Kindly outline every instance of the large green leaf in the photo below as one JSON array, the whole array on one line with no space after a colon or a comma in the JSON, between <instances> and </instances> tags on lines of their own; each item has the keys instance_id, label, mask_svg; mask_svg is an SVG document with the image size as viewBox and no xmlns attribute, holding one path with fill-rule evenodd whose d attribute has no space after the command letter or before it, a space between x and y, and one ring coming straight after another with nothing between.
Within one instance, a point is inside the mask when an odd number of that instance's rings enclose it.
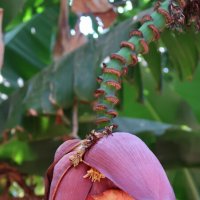
<instances>
[{"instance_id":1,"label":"large green leaf","mask_svg":"<svg viewBox=\"0 0 200 200\"><path fill-rule=\"evenodd\" d=\"M29 142L17 140L14 140L14 139L0 146L0 157L1 161L5 161L13 163L20 168L20 171L30 174L37 174L44 175L44 173L50 164L53 160L54 155L55 151L57 148L61 143L60 141L44 140Z\"/></svg>"},{"instance_id":2,"label":"large green leaf","mask_svg":"<svg viewBox=\"0 0 200 200\"><path fill-rule=\"evenodd\" d=\"M120 113L121 116L124 116L138 118L154 119L155 120L173 124L185 124L193 128L199 128L198 115L198 109L199 107L197 101L199 100L198 95L195 91L190 88L190 90L182 88L185 93L181 95L176 91L174 89L174 82L178 82L179 87L181 84L178 79L174 76L174 81L170 82L163 80L163 87L162 92L158 92L155 88L156 88L156 83L147 67L142 68L143 83L144 91L145 96L143 104L136 103L135 100L137 97L137 93L133 86L129 84L125 83L124 86L124 102L122 111ZM193 105L187 103L187 92L192 99L194 92L197 98L190 101L195 101ZM200 84L199 79L195 78L196 82L195 85L197 86ZM199 73L199 69L196 73L197 74ZM194 76L198 77L198 75ZM184 83L187 85L188 83ZM192 108L195 107L195 109Z\"/></svg>"},{"instance_id":3,"label":"large green leaf","mask_svg":"<svg viewBox=\"0 0 200 200\"><path fill-rule=\"evenodd\" d=\"M132 20L127 20L119 25L111 32L99 38L99 40L90 40L88 43L69 55L65 56L57 62L53 64L48 68L44 70L27 83L24 88L18 90L15 94L11 95L8 101L4 102L1 106L4 107L4 111L0 113L0 132L1 132L6 128L11 128L21 123L22 117L29 108L33 108L42 113L50 113L55 112L55 106L50 101L49 97L51 96L59 106L69 108L73 102L73 95L75 94L79 100L86 101L91 101L93 98L93 93L97 86L96 80L97 74L97 68L105 57L119 48L120 41L128 38L128 31L136 25ZM120 30L127 28L127 32L121 32ZM106 45L112 41L111 45ZM16 109L20 108L16 113ZM17 100L17 107L16 104L16 98Z\"/></svg>"},{"instance_id":4,"label":"large green leaf","mask_svg":"<svg viewBox=\"0 0 200 200\"><path fill-rule=\"evenodd\" d=\"M185 166L199 166L199 164L198 164L200 160L199 156L200 150L198 147L200 143L200 133L198 132L185 131L180 129L170 129L165 132L165 135L158 137L154 148L154 152L158 158L164 165L170 167Z\"/></svg>"},{"instance_id":5,"label":"large green leaf","mask_svg":"<svg viewBox=\"0 0 200 200\"><path fill-rule=\"evenodd\" d=\"M117 129L118 131L127 132L135 134L139 134L145 132L152 132L155 136L159 136L164 134L166 131L166 130L177 126L174 125L163 123L158 122L150 120L132 118L124 117L118 117L113 121L118 124L118 128Z\"/></svg>"},{"instance_id":6,"label":"large green leaf","mask_svg":"<svg viewBox=\"0 0 200 200\"><path fill-rule=\"evenodd\" d=\"M0 111L1 120L0 129L1 132L7 128L12 128L21 123L22 118L29 108L34 108L40 113L56 113L55 105L51 104L50 97L54 99L58 106L68 108L72 106L74 97L78 99L78 100L90 102L93 98L93 92L97 86L95 80L99 70L97 68L103 59L112 52L115 52L119 47L120 42L127 39L129 30L135 26L135 22L128 20L120 24L107 34L104 35L97 40L90 40L88 43L69 55L65 56L59 61L53 64L48 68L44 70L27 83L25 87L12 95L8 101L4 103L0 106L4 107L3 112ZM144 93L149 98L145 103L150 111L144 111L147 115L149 119L155 119L166 122L171 123L177 122L177 114L181 99L179 95L173 94L169 88L163 90L163 95L156 94L155 87L152 83L152 81L148 81L150 75L143 77L144 83L139 75L141 73L136 73L136 80L140 93L143 94L142 87L143 83L145 88ZM129 104L125 103L124 106L128 111L132 117L144 117L143 115L137 116L137 110L132 110ZM198 61L195 53L194 54L190 53L190 60L193 55L194 60L193 64ZM181 60L173 50L171 56ZM197 52L193 44L192 47L192 52ZM131 93L129 90L126 98L129 98ZM183 50L187 48L187 45L182 45ZM136 115L131 115L131 110L133 114L136 111ZM10 68L4 67L5 70ZM178 122L183 124L184 121ZM151 107L154 103L155 107ZM16 98L18 101L16 104ZM158 80L158 75L156 75Z\"/></svg>"},{"instance_id":7,"label":"large green leaf","mask_svg":"<svg viewBox=\"0 0 200 200\"><path fill-rule=\"evenodd\" d=\"M162 89L162 82L163 78L162 75L163 71L162 69L161 54L158 50L158 45L155 43L151 43L150 46L150 52L148 54L144 55L144 57L148 64L148 68L149 67L151 72L157 83L157 89L160 90Z\"/></svg>"},{"instance_id":8,"label":"large green leaf","mask_svg":"<svg viewBox=\"0 0 200 200\"><path fill-rule=\"evenodd\" d=\"M198 67L196 72L192 81L182 82L177 81L177 79L176 78L173 84L174 84L174 90L179 93L178 94L182 96L192 108L193 110L196 114L199 121L200 123L200 103L199 105L200 97L199 89L200 81L200 67Z\"/></svg>"},{"instance_id":9,"label":"large green leaf","mask_svg":"<svg viewBox=\"0 0 200 200\"><path fill-rule=\"evenodd\" d=\"M20 12L22 11L24 4L27 1L25 0L1 0L0 3L0 8L3 8L4 10L4 21L3 23L4 27L16 17L19 13Z\"/></svg>"},{"instance_id":10,"label":"large green leaf","mask_svg":"<svg viewBox=\"0 0 200 200\"><path fill-rule=\"evenodd\" d=\"M193 76L193 74L197 66L199 57L198 46L196 43L197 38L199 38L199 34L195 34L194 32L190 31L185 32L181 34L179 32L178 34L170 33L166 31L162 35L162 41L163 41L165 46L166 46L170 56L171 62L171 67L176 69L181 79L186 79L191 80Z\"/></svg>"},{"instance_id":11,"label":"large green leaf","mask_svg":"<svg viewBox=\"0 0 200 200\"><path fill-rule=\"evenodd\" d=\"M4 64L2 72L3 76L13 85L11 86L17 87L17 80L19 77L25 80L29 79L31 77L49 64L51 60L51 41L57 24L58 8L47 8L43 13L35 15L31 20L25 23L20 24L15 28L5 34L5 53Z\"/></svg>"},{"instance_id":12,"label":"large green leaf","mask_svg":"<svg viewBox=\"0 0 200 200\"><path fill-rule=\"evenodd\" d=\"M168 175L169 177L175 193L176 195L177 200L183 200L181 199L188 200L196 200L200 199L200 181L199 183L200 177L200 168L176 168L178 169L174 169L168 170Z\"/></svg>"}]
</instances>

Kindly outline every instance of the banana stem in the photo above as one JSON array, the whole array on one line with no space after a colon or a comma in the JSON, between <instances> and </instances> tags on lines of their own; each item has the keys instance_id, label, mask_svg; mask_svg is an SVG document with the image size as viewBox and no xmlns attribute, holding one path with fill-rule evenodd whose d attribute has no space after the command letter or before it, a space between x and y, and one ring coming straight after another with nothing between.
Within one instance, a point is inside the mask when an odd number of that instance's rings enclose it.
<instances>
[{"instance_id":1,"label":"banana stem","mask_svg":"<svg viewBox=\"0 0 200 200\"><path fill-rule=\"evenodd\" d=\"M133 30L130 34L130 39L127 41L123 41L120 46L121 46L120 50L117 53L111 54L109 63L103 65L103 74L97 79L101 86L95 91L95 96L97 100L94 105L93 109L97 114L96 123L99 129L104 127L113 125L112 119L118 115L114 108L119 101L116 95L117 91L121 88L121 77L126 74L128 65L136 65L138 61L138 54L144 54L148 53L149 49L148 44L153 41L158 40L160 36L160 32L164 30L171 23L172 19L169 13L170 0L166 0L162 3L157 3L153 13L149 15L144 16L141 21L142 25L138 30Z\"/></svg>"}]
</instances>

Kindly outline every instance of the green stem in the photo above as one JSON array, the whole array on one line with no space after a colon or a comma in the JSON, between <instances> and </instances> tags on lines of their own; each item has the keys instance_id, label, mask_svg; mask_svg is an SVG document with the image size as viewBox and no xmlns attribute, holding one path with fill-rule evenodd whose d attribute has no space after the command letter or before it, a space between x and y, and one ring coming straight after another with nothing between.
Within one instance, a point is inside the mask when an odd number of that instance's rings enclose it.
<instances>
[{"instance_id":1,"label":"green stem","mask_svg":"<svg viewBox=\"0 0 200 200\"><path fill-rule=\"evenodd\" d=\"M121 76L125 70L128 65L137 63L137 56L140 52L140 54L147 53L148 51L148 44L153 41L159 38L159 34L163 29L167 27L170 19L171 19L169 13L168 8L171 1L167 0L160 4L158 9L157 9L149 16L149 20L145 21L141 27L133 33L131 38L128 41L121 44L121 49L115 54L111 56L111 60L104 66L103 75L99 78L100 82L100 88L96 92L97 101L93 109L97 112L97 119L96 121L100 128L110 125L112 125L112 120L116 115L116 111L113 109L117 101L116 92L120 87L121 80ZM116 72L120 72L120 76L119 73Z\"/></svg>"},{"instance_id":2,"label":"green stem","mask_svg":"<svg viewBox=\"0 0 200 200\"><path fill-rule=\"evenodd\" d=\"M185 175L188 182L188 186L189 186L191 193L189 194L191 194L190 198L194 200L199 200L200 198L199 193L196 187L193 179L188 169L184 168L183 171Z\"/></svg>"},{"instance_id":3,"label":"green stem","mask_svg":"<svg viewBox=\"0 0 200 200\"><path fill-rule=\"evenodd\" d=\"M148 99L147 101L146 99L145 104L147 108L150 112L152 116L153 116L156 121L162 122L161 118L160 117L157 113L153 107L150 103Z\"/></svg>"}]
</instances>

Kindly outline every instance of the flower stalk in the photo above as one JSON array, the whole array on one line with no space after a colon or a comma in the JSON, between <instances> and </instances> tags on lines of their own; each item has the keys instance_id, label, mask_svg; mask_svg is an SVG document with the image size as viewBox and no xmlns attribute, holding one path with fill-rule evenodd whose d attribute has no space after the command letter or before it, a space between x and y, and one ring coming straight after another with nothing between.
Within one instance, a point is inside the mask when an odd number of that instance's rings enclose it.
<instances>
[{"instance_id":1,"label":"flower stalk","mask_svg":"<svg viewBox=\"0 0 200 200\"><path fill-rule=\"evenodd\" d=\"M160 37L160 33L163 29L172 25L172 23L174 27L176 25L175 20L177 16L173 9L171 9L172 5L176 8L178 7L178 14L180 14L181 6L185 5L182 0L179 6L170 0L167 0L162 3L157 2L154 9L155 11L150 15L145 15L141 20L142 26L138 30L134 30L130 32L130 40L121 42L120 46L121 46L120 50L116 53L111 54L110 58L110 62L103 64L103 73L97 80L100 84L100 88L96 90L95 95L97 99L95 103L93 108L97 115L96 124L98 125L99 131L92 130L90 134L79 144L75 150L75 152L70 158L72 163L75 167L79 165L79 163L83 161L83 158L86 151L99 141L103 137L112 134L113 130L118 126L113 123L112 119L119 115L115 109L115 105L119 102L119 100L116 95L117 91L121 89L121 79L123 75L127 73L128 65L136 65L138 61L138 54L147 54L149 50L149 46L148 45L150 42L158 40ZM181 22L178 21L179 28L184 21L182 19Z\"/></svg>"},{"instance_id":2,"label":"flower stalk","mask_svg":"<svg viewBox=\"0 0 200 200\"><path fill-rule=\"evenodd\" d=\"M171 23L174 23L173 17L170 13L169 8L173 1L167 0L162 3L156 3L154 11L151 15L147 15L143 17L141 21L142 25L138 30L133 30L130 34L130 39L127 41L123 41L120 46L122 48L116 53L110 55L110 60L107 64L103 63L103 74L97 79L101 86L95 91L95 96L97 100L93 108L97 114L96 123L100 130L106 126L114 125L112 119L117 116L117 111L115 110L115 106L119 101L116 95L117 91L121 88L121 79L123 75L127 73L127 68L131 63L131 66L136 65L138 61L138 54L144 54L148 53L149 49L148 44L153 41L160 39L160 34L165 28L170 26ZM174 4L181 7L185 6L185 0L180 0ZM180 21L183 23L185 21Z\"/></svg>"},{"instance_id":3,"label":"flower stalk","mask_svg":"<svg viewBox=\"0 0 200 200\"><path fill-rule=\"evenodd\" d=\"M94 130L83 140L76 139L63 143L56 152L54 161L47 171L46 182L46 200L79 200L108 199L110 195L116 195L121 200L120 196L132 200L137 199L162 200L176 200L175 196L163 167L155 156L143 142L137 137L131 134L123 132L116 132L111 136L116 125L113 124L112 119L118 115L114 107L119 101L116 95L117 90L121 90L121 79L123 75L127 73L127 68L130 64L135 65L138 61L138 54L146 54L149 50L148 44L152 41L158 40L161 32L165 27L176 26L176 20L177 14L181 16L181 8L179 9L178 5L170 0L167 0L162 3L158 2L153 13L149 15L144 16L141 21L143 25L137 30L133 30L130 34L130 40L121 42L120 49L117 53L111 54L110 60L107 64L103 64L103 73L98 79L100 86L95 93L97 100L94 106L97 116L96 122L98 125L99 130ZM185 6L184 0L178 0L180 6ZM178 23L178 29L183 21L183 17Z\"/></svg>"}]
</instances>

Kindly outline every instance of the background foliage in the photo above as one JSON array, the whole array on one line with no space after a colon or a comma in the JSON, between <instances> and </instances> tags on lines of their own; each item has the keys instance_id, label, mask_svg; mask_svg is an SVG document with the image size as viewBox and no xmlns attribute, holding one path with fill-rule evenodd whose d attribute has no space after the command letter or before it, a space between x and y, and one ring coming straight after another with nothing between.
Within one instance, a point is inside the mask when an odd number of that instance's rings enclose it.
<instances>
[{"instance_id":1,"label":"background foliage","mask_svg":"<svg viewBox=\"0 0 200 200\"><path fill-rule=\"evenodd\" d=\"M154 2L143 0L126 1L116 0L99 8L98 5L92 6L90 12L83 7L81 0L72 7L70 0L68 9L64 8L61 1L55 0L46 1L42 0L33 1L19 0L1 0L0 7L4 8L4 17L3 26L5 50L4 59L4 64L1 71L0 84L0 138L1 142L0 149L0 172L3 177L0 182L2 197L8 194L14 197L22 197L28 194L40 199L44 191L42 178L47 168L52 161L55 150L64 140L77 136L83 138L94 126L93 122L96 115L92 112L93 92L97 87L96 78L101 71L100 64L107 59L109 54L118 50L120 42L128 38L130 30L137 28L140 24L138 19L143 15L150 12ZM150 54L140 57L140 61L137 67L131 68L123 81L123 88L119 95L121 100L119 107L120 116L116 120L119 125L118 130L128 131L141 137L157 156L165 168L176 193L177 199L194 200L200 199L200 114L200 94L198 90L200 83L200 69L199 65L200 51L200 34L191 29L185 29L183 33L168 31L163 32L159 41L150 45ZM81 22L86 16L90 17L93 32L83 35L80 30Z\"/></svg>"}]
</instances>

